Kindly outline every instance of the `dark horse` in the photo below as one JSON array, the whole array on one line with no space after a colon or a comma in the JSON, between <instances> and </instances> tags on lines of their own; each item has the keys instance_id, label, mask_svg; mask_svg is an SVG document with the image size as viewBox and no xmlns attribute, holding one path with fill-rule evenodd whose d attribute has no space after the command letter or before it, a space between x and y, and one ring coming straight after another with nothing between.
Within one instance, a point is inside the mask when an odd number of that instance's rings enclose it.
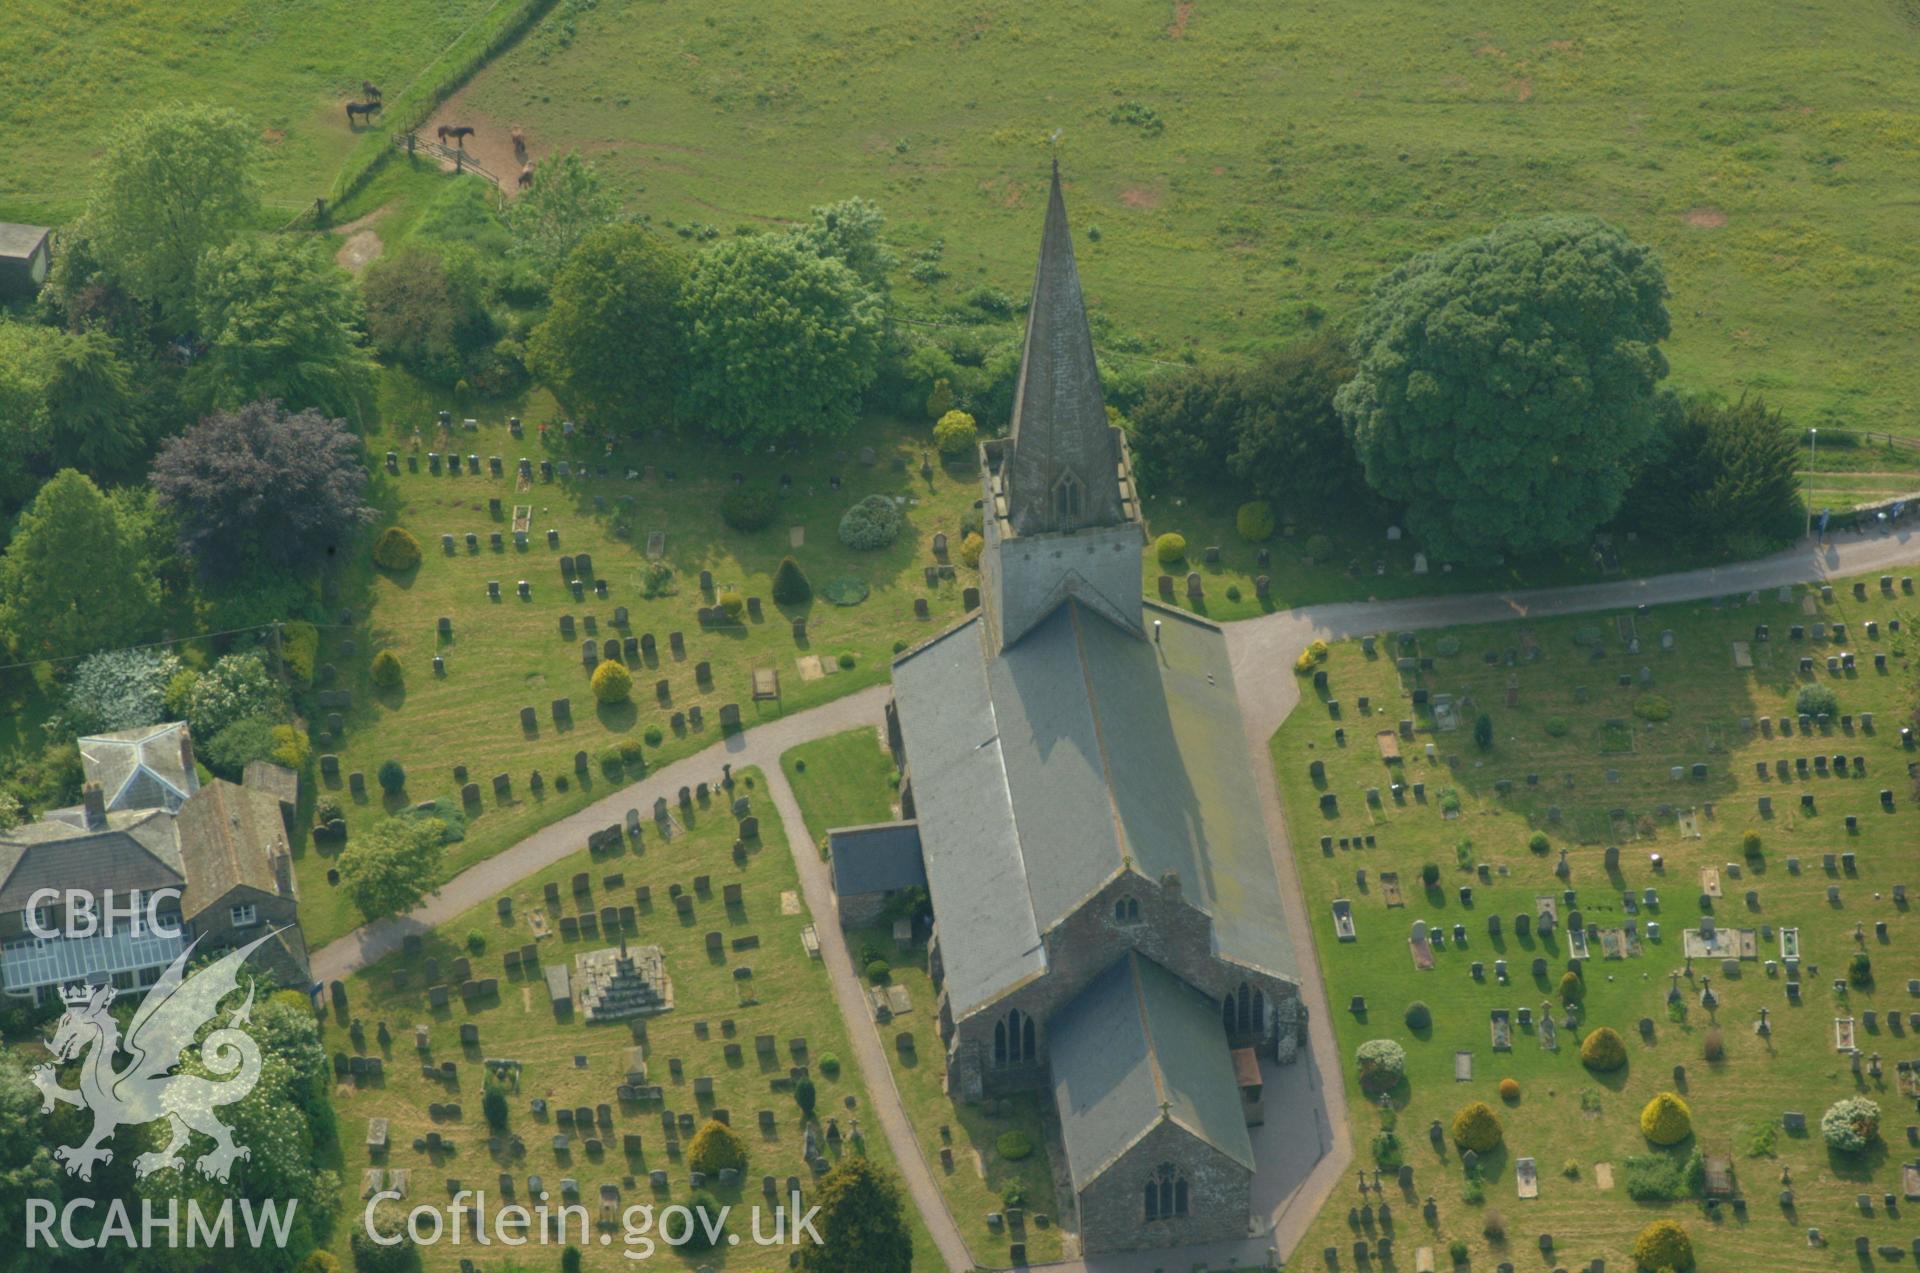
<instances>
[{"instance_id":1,"label":"dark horse","mask_svg":"<svg viewBox=\"0 0 1920 1273\"><path fill-rule=\"evenodd\" d=\"M463 151L464 147L464 140L475 132L474 127L462 125L440 125L437 130L440 143L445 146L450 137Z\"/></svg>"},{"instance_id":2,"label":"dark horse","mask_svg":"<svg viewBox=\"0 0 1920 1273\"><path fill-rule=\"evenodd\" d=\"M362 81L363 96L367 101L377 103L382 100L382 93L378 86L369 81Z\"/></svg>"},{"instance_id":3,"label":"dark horse","mask_svg":"<svg viewBox=\"0 0 1920 1273\"><path fill-rule=\"evenodd\" d=\"M369 117L382 109L381 104L375 100L374 102L350 102L346 104L346 114L351 127L356 121L356 116L363 117ZM364 118L360 122L367 122Z\"/></svg>"},{"instance_id":4,"label":"dark horse","mask_svg":"<svg viewBox=\"0 0 1920 1273\"><path fill-rule=\"evenodd\" d=\"M518 175L518 188L523 190L531 187L534 180L534 166L533 162L526 162Z\"/></svg>"}]
</instances>

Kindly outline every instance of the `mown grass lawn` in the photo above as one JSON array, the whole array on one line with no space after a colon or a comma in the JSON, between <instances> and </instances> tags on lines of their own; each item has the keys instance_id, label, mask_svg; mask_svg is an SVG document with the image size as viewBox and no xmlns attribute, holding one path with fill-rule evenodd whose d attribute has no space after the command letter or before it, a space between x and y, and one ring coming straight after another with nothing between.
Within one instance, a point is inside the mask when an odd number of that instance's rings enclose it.
<instances>
[{"instance_id":1,"label":"mown grass lawn","mask_svg":"<svg viewBox=\"0 0 1920 1273\"><path fill-rule=\"evenodd\" d=\"M927 970L924 942L902 950L893 939L890 925L848 931L847 940L857 966L865 966L873 956L890 963L889 982L906 990L913 1008L877 1027L899 1092L921 1150L974 1257L987 1266L1005 1266L1013 1239L1024 1238L1029 1263L1042 1263L1062 1256L1062 1238L1052 1219L1059 1213L1038 1096L1026 1093L999 1103L971 1104L949 1100L945 1090L942 1042L933 1008L938 999ZM828 829L893 818L892 764L872 730L858 729L789 749L780 759L811 832L823 837ZM1005 1212L1008 1187L1020 1188L1031 1220L1021 1235L987 1225L988 1212ZM1009 1161L997 1148L1000 1138L1013 1131L1025 1136L1033 1149L1029 1157ZM912 1036L912 1048L898 1046L902 1034Z\"/></svg>"},{"instance_id":2,"label":"mown grass lawn","mask_svg":"<svg viewBox=\"0 0 1920 1273\"><path fill-rule=\"evenodd\" d=\"M624 776L602 770L601 750L624 740L642 741L649 766L677 759L719 741L721 707L737 703L746 727L884 680L891 653L959 615L971 570L928 586L932 536L943 531L955 545L974 499L974 476L938 466L922 477L918 433L876 421L842 454L827 445L801 455L741 458L677 441L562 444L557 424L545 449L530 415L525 439L513 439L500 419L454 435L450 445L481 458L481 475L430 475L427 453L440 448L431 417L423 422L419 472L385 476L380 459L387 446L412 455L410 423L370 440L377 498L391 522L408 527L424 547L421 567L397 577L355 562L342 589L348 621L324 634L321 657L355 698L337 739L326 734L328 710L314 713L315 751L338 755L341 779L322 783L321 797L340 801L352 835L404 803L436 799L460 806L459 765L483 795L446 864L450 875L612 789ZM580 643L652 634L657 653L634 660L634 700L618 707L595 704ZM303 923L316 946L358 924L360 917L326 877L336 845L300 857ZM907 524L893 548L856 553L840 544L835 529L845 507L870 492L900 499ZM790 475L774 525L752 534L729 530L717 510L736 470L769 489ZM763 603L759 620L702 628L696 611L716 603L698 585L704 569L718 591L735 588ZM817 590L813 602L783 609L770 598L773 572L791 552ZM558 563L585 551L609 595L574 600ZM661 561L673 571L669 593L646 597L647 541L656 530L666 537ZM406 670L402 687L380 691L369 680L370 659L381 650L394 650ZM819 596L828 583L856 578L871 590L859 605L837 606ZM401 797L384 799L374 775L387 758L400 761L409 779ZM540 481L538 461L592 463L595 477ZM777 671L781 698L755 703L750 694L754 669ZM528 548L516 551L510 523L516 503L533 509ZM536 462L531 489L515 492L515 464L523 454ZM570 699L572 725L556 725L550 705ZM354 801L346 777L363 772L368 795ZM505 477L486 476L486 456L503 456ZM512 795L496 799L491 779L509 774ZM521 707L535 708L536 728L522 730ZM673 632L684 634L684 658L672 653ZM793 618L806 619L806 637L795 640ZM499 602L487 598L490 579L501 582ZM629 611L625 629L614 624L616 606ZM453 621L450 638L436 632L442 616ZM573 637L561 635L564 615L574 616ZM927 602L929 618L915 618L914 601ZM515 595L521 578L530 586L530 601ZM442 533L455 536L453 553L441 549Z\"/></svg>"},{"instance_id":3,"label":"mown grass lawn","mask_svg":"<svg viewBox=\"0 0 1920 1273\"><path fill-rule=\"evenodd\" d=\"M803 1120L788 1085L791 1065L805 1065L818 1088L817 1133L830 1160L861 1151L894 1168L884 1136L869 1133L868 1099L822 964L804 954L800 932L810 923L792 858L755 770L744 770L735 789L761 815L759 840L735 856L736 821L722 801L694 810L685 831L664 842L650 823L641 844L612 855L580 854L502 890L513 908L504 920L491 902L430 933L417 953L396 955L347 981L347 1011L328 1013L324 1042L330 1052L385 1057L384 1080L340 1080L335 1089L353 1224L359 1223L358 1191L367 1168L410 1170L409 1205L444 1203L448 1178L487 1192L489 1212L500 1206L499 1175L514 1176L514 1201L528 1202L528 1176L538 1175L558 1206L563 1178L577 1179L583 1204L596 1214L602 1184L618 1187L621 1205L685 1203L691 1192L683 1138L670 1145L662 1132L661 1109L694 1114L696 1128L720 1108L749 1148L749 1164L740 1188L708 1190L739 1213L729 1226L742 1243L695 1256L658 1252L651 1263L671 1268L784 1269L787 1253L754 1247L745 1210L761 1203L761 1176L799 1176L809 1197L813 1178L802 1158ZM644 1028L556 1017L542 976L505 975L505 950L535 943L545 968L618 942L606 936L566 939L558 917L635 903L642 884L652 891L626 941L663 949L674 996L673 1010L644 1019ZM578 1134L565 1155L552 1148L558 1124L530 1113L535 1096L557 1107L612 1103L614 1122L597 1157ZM525 1153L493 1149L481 1110L486 1058L521 1061L519 1091L509 1094L508 1138L521 1138ZM463 955L475 978L500 978L499 999L467 1007L456 990L447 1009L431 1009L425 989L425 963L435 959L444 974ZM663 1102L620 1102L625 1057L637 1037L645 1039L649 1082L666 1088ZM917 1271L940 1267L932 1240L909 1204ZM588 1268L629 1268L616 1227L612 1245L585 1249ZM376 1165L365 1146L368 1118L388 1118L392 1148ZM487 1253L443 1245L423 1252L429 1273ZM455 1150L435 1156L412 1145L433 1129L455 1142ZM521 1256L528 1268L558 1267L559 1252L529 1246ZM452 1060L458 1083L426 1079L420 1066ZM668 893L676 883L696 898L691 916L678 916ZM461 1117L433 1119L429 1105L459 1103ZM577 871L589 874L591 895L575 898L571 881ZM775 1035L778 1052L765 1058L755 1048L758 1035ZM723 905L725 887L736 882L743 892L739 907ZM416 1051L414 1026L428 1026L429 1051ZM478 1026L479 1044L462 1046L460 1027ZM623 1153L628 1133L643 1137L640 1155ZM648 1183L653 1169L669 1173L664 1193ZM837 1146L824 1138L830 1117L844 1134ZM712 1098L694 1094L700 1077L713 1080ZM759 1130L762 1109L775 1114L772 1134ZM538 938L529 923L538 913L551 934ZM723 935L722 952L708 952L708 932ZM335 1234L344 1265L349 1224ZM482 954L470 954L469 933L484 939ZM348 1026L361 1022L365 1044L358 1047ZM546 901L547 885L558 885L560 903ZM377 1042L382 1023L393 1037L390 1047ZM394 974L409 973L408 988L395 989ZM710 877L710 893L695 890L700 876ZM850 1140L857 1119L862 1147ZM797 1060L790 1044L806 1041Z\"/></svg>"},{"instance_id":4,"label":"mown grass lawn","mask_svg":"<svg viewBox=\"0 0 1920 1273\"><path fill-rule=\"evenodd\" d=\"M1540 1233L1553 1234L1556 1266L1624 1263L1639 1227L1664 1214L1691 1231L1702 1269L1763 1260L1789 1268L1854 1267L1852 1236L1907 1246L1911 1225L1882 1213L1880 1195L1898 1192L1914 1113L1894 1068L1920 1032L1907 980L1920 975L1913 910L1891 900L1895 883L1920 888L1920 821L1899 732L1920 699L1911 633L1920 605L1908 592L1881 597L1876 578L1861 602L1842 581L1827 604L1815 589L1625 613L1424 633L1407 649L1383 633L1371 658L1357 640L1331 648L1326 691L1307 693L1271 748L1343 1057L1371 1037L1403 1043L1410 1073L1383 1110L1346 1076L1358 1157L1371 1169L1375 1136L1391 1126L1416 1179L1410 1198L1387 1175L1391 1228L1369 1213L1356 1236L1347 1214L1364 1200L1344 1182L1301 1245L1302 1259L1391 1231L1398 1250L1467 1241L1475 1267L1536 1261ZM1694 1149L1731 1156L1745 1214L1696 1200L1637 1204L1626 1197L1627 1159L1655 1153L1683 1159ZM1640 953L1613 959L1592 943L1579 1022L1544 1049L1536 1022L1544 1003L1561 1019L1558 983L1569 959L1567 889L1589 928L1640 927ZM1480 1160L1485 1202L1471 1203L1457 1150L1431 1146L1427 1129L1472 1099L1492 1103L1505 1125L1505 1146ZM1833 1101L1859 1092L1882 1104L1884 1143L1857 1160L1829 1153L1818 1134L1819 1115ZM1727 976L1718 957L1686 960L1683 931L1699 926L1708 869L1717 873L1712 915L1721 930L1754 930L1757 951ZM1677 1088L1692 1105L1694 1136L1673 1150L1653 1150L1639 1133L1638 1111L1656 1092ZM1831 685L1853 725L1782 737L1759 720L1792 721L1794 695L1806 683ZM1615 1074L1591 1075L1577 1059L1579 1037L1604 1024L1627 1039L1628 1066ZM1866 776L1771 777L1774 762L1841 753L1866 758ZM1884 1078L1857 1078L1835 1044L1835 1018L1854 1017L1862 1052L1883 1054ZM1778 933L1800 930L1803 1002L1788 1003ZM1472 702L1450 732L1409 698L1415 688ZM1492 1050L1490 1012L1532 1010L1536 1027L1514 1030L1512 1051ZM1442 934L1431 971L1416 971L1408 941L1415 919ZM1548 937L1517 935L1516 915L1533 916L1542 897L1554 902L1562 924ZM1405 718L1415 723L1399 766L1386 765L1374 735ZM1874 984L1835 993L1855 951L1870 955ZM1539 1198L1518 1199L1514 1164L1523 1156L1537 1163ZM1337 941L1329 909L1336 898L1351 901L1358 935ZM1858 656L1854 674L1828 675L1824 659L1845 649ZM1471 727L1481 711L1492 717L1494 746L1479 751ZM1629 916L1622 895L1652 888L1660 902ZM1415 1031L1402 1018L1415 1000L1431 1008L1432 1026ZM1780 1132L1785 1110L1807 1114L1810 1138ZM1812 624L1846 623L1846 641L1811 640ZM1492 1212L1505 1216L1505 1243L1482 1236ZM1754 667L1735 668L1733 642L1746 642ZM1824 868L1824 855L1856 854L1855 867ZM1388 905L1386 872L1396 873L1403 906ZM1642 652L1630 655L1621 619L1631 618ZM1785 1170L1796 1196L1791 1211L1777 1201ZM1761 835L1761 859L1745 859L1743 836ZM1455 1081L1459 1052L1472 1053L1470 1080ZM1832 1245L1808 1248L1806 1227L1820 1227ZM1665 999L1677 971L1682 1005L1670 1012ZM1770 1012L1771 1040L1753 1031L1762 1008ZM1521 1088L1511 1104L1497 1090L1510 1076ZM1708 978L1719 1005L1708 1011L1700 997ZM1389 789L1396 776L1410 788L1404 805ZM1439 1209L1431 1226L1420 1212L1428 1195ZM1618 846L1618 870L1605 869L1606 846ZM1530 851L1536 830L1548 836L1548 852ZM1871 1216L1854 1205L1858 1193L1873 1196ZM1814 656L1816 673L1800 675L1799 657ZM1725 1057L1706 1058L1716 1035ZM1569 876L1554 875L1563 848Z\"/></svg>"}]
</instances>

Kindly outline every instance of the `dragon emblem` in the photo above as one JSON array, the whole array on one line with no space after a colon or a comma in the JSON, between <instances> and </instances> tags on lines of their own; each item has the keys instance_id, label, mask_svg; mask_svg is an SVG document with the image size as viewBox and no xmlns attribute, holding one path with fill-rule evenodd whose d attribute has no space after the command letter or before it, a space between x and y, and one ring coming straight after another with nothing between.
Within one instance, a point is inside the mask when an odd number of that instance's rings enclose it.
<instances>
[{"instance_id":1,"label":"dragon emblem","mask_svg":"<svg viewBox=\"0 0 1920 1273\"><path fill-rule=\"evenodd\" d=\"M90 1110L96 1121L82 1145L56 1147L53 1156L80 1180L90 1180L96 1163L112 1162L112 1151L104 1146L119 1127L167 1120L171 1139L163 1149L140 1155L135 1164L137 1176L186 1165L180 1153L194 1131L213 1139L215 1147L194 1164L203 1175L227 1182L234 1161L252 1156L214 1115L217 1108L242 1100L257 1085L262 1065L258 1043L239 1027L250 1019L253 990L220 1028L213 1029L200 1044L201 1064L217 1078L174 1072L201 1029L216 1016L221 1001L238 987L238 970L253 951L281 930L275 930L246 946L231 951L188 978L183 970L199 939L184 949L147 993L128 1026L124 1040L109 1010L117 994L111 985L63 989L67 1009L49 1046L58 1064L84 1057L78 1089L59 1085L54 1064L41 1064L31 1076L43 1095L43 1111L52 1112L56 1102ZM114 1069L115 1054L123 1049L132 1059L123 1069Z\"/></svg>"}]
</instances>

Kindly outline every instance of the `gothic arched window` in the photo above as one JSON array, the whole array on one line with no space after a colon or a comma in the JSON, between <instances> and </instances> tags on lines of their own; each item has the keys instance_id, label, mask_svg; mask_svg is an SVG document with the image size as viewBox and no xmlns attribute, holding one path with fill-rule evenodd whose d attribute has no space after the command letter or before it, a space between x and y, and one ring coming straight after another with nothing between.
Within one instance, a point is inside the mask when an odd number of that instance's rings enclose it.
<instances>
[{"instance_id":1,"label":"gothic arched window","mask_svg":"<svg viewBox=\"0 0 1920 1273\"><path fill-rule=\"evenodd\" d=\"M999 1066L1015 1065L1033 1061L1036 1056L1036 1029L1033 1017L1014 1008L995 1026L993 1052L994 1065Z\"/></svg>"},{"instance_id":2,"label":"gothic arched window","mask_svg":"<svg viewBox=\"0 0 1920 1273\"><path fill-rule=\"evenodd\" d=\"M1063 474L1055 483L1052 494L1054 520L1062 528L1068 528L1078 523L1084 517L1085 495L1084 488L1076 475L1069 471Z\"/></svg>"},{"instance_id":3,"label":"gothic arched window","mask_svg":"<svg viewBox=\"0 0 1920 1273\"><path fill-rule=\"evenodd\" d=\"M1189 1209L1189 1186L1187 1178L1171 1163L1164 1163L1156 1168L1144 1188L1144 1217L1149 1221L1187 1216Z\"/></svg>"},{"instance_id":4,"label":"gothic arched window","mask_svg":"<svg viewBox=\"0 0 1920 1273\"><path fill-rule=\"evenodd\" d=\"M1237 1036L1261 1035L1265 1033L1266 1015L1266 1000L1262 990L1243 982L1235 992L1229 992L1223 1002L1223 1022L1228 1033Z\"/></svg>"}]
</instances>

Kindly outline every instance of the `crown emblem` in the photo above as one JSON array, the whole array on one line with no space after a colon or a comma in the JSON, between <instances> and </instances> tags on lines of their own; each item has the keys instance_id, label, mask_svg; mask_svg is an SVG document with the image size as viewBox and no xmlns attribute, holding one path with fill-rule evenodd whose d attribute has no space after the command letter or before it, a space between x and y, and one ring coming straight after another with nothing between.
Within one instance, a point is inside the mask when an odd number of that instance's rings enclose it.
<instances>
[{"instance_id":1,"label":"crown emblem","mask_svg":"<svg viewBox=\"0 0 1920 1273\"><path fill-rule=\"evenodd\" d=\"M85 1006L91 999L93 988L83 982L74 982L62 987L61 993L63 1001L68 1005L74 1007Z\"/></svg>"}]
</instances>

